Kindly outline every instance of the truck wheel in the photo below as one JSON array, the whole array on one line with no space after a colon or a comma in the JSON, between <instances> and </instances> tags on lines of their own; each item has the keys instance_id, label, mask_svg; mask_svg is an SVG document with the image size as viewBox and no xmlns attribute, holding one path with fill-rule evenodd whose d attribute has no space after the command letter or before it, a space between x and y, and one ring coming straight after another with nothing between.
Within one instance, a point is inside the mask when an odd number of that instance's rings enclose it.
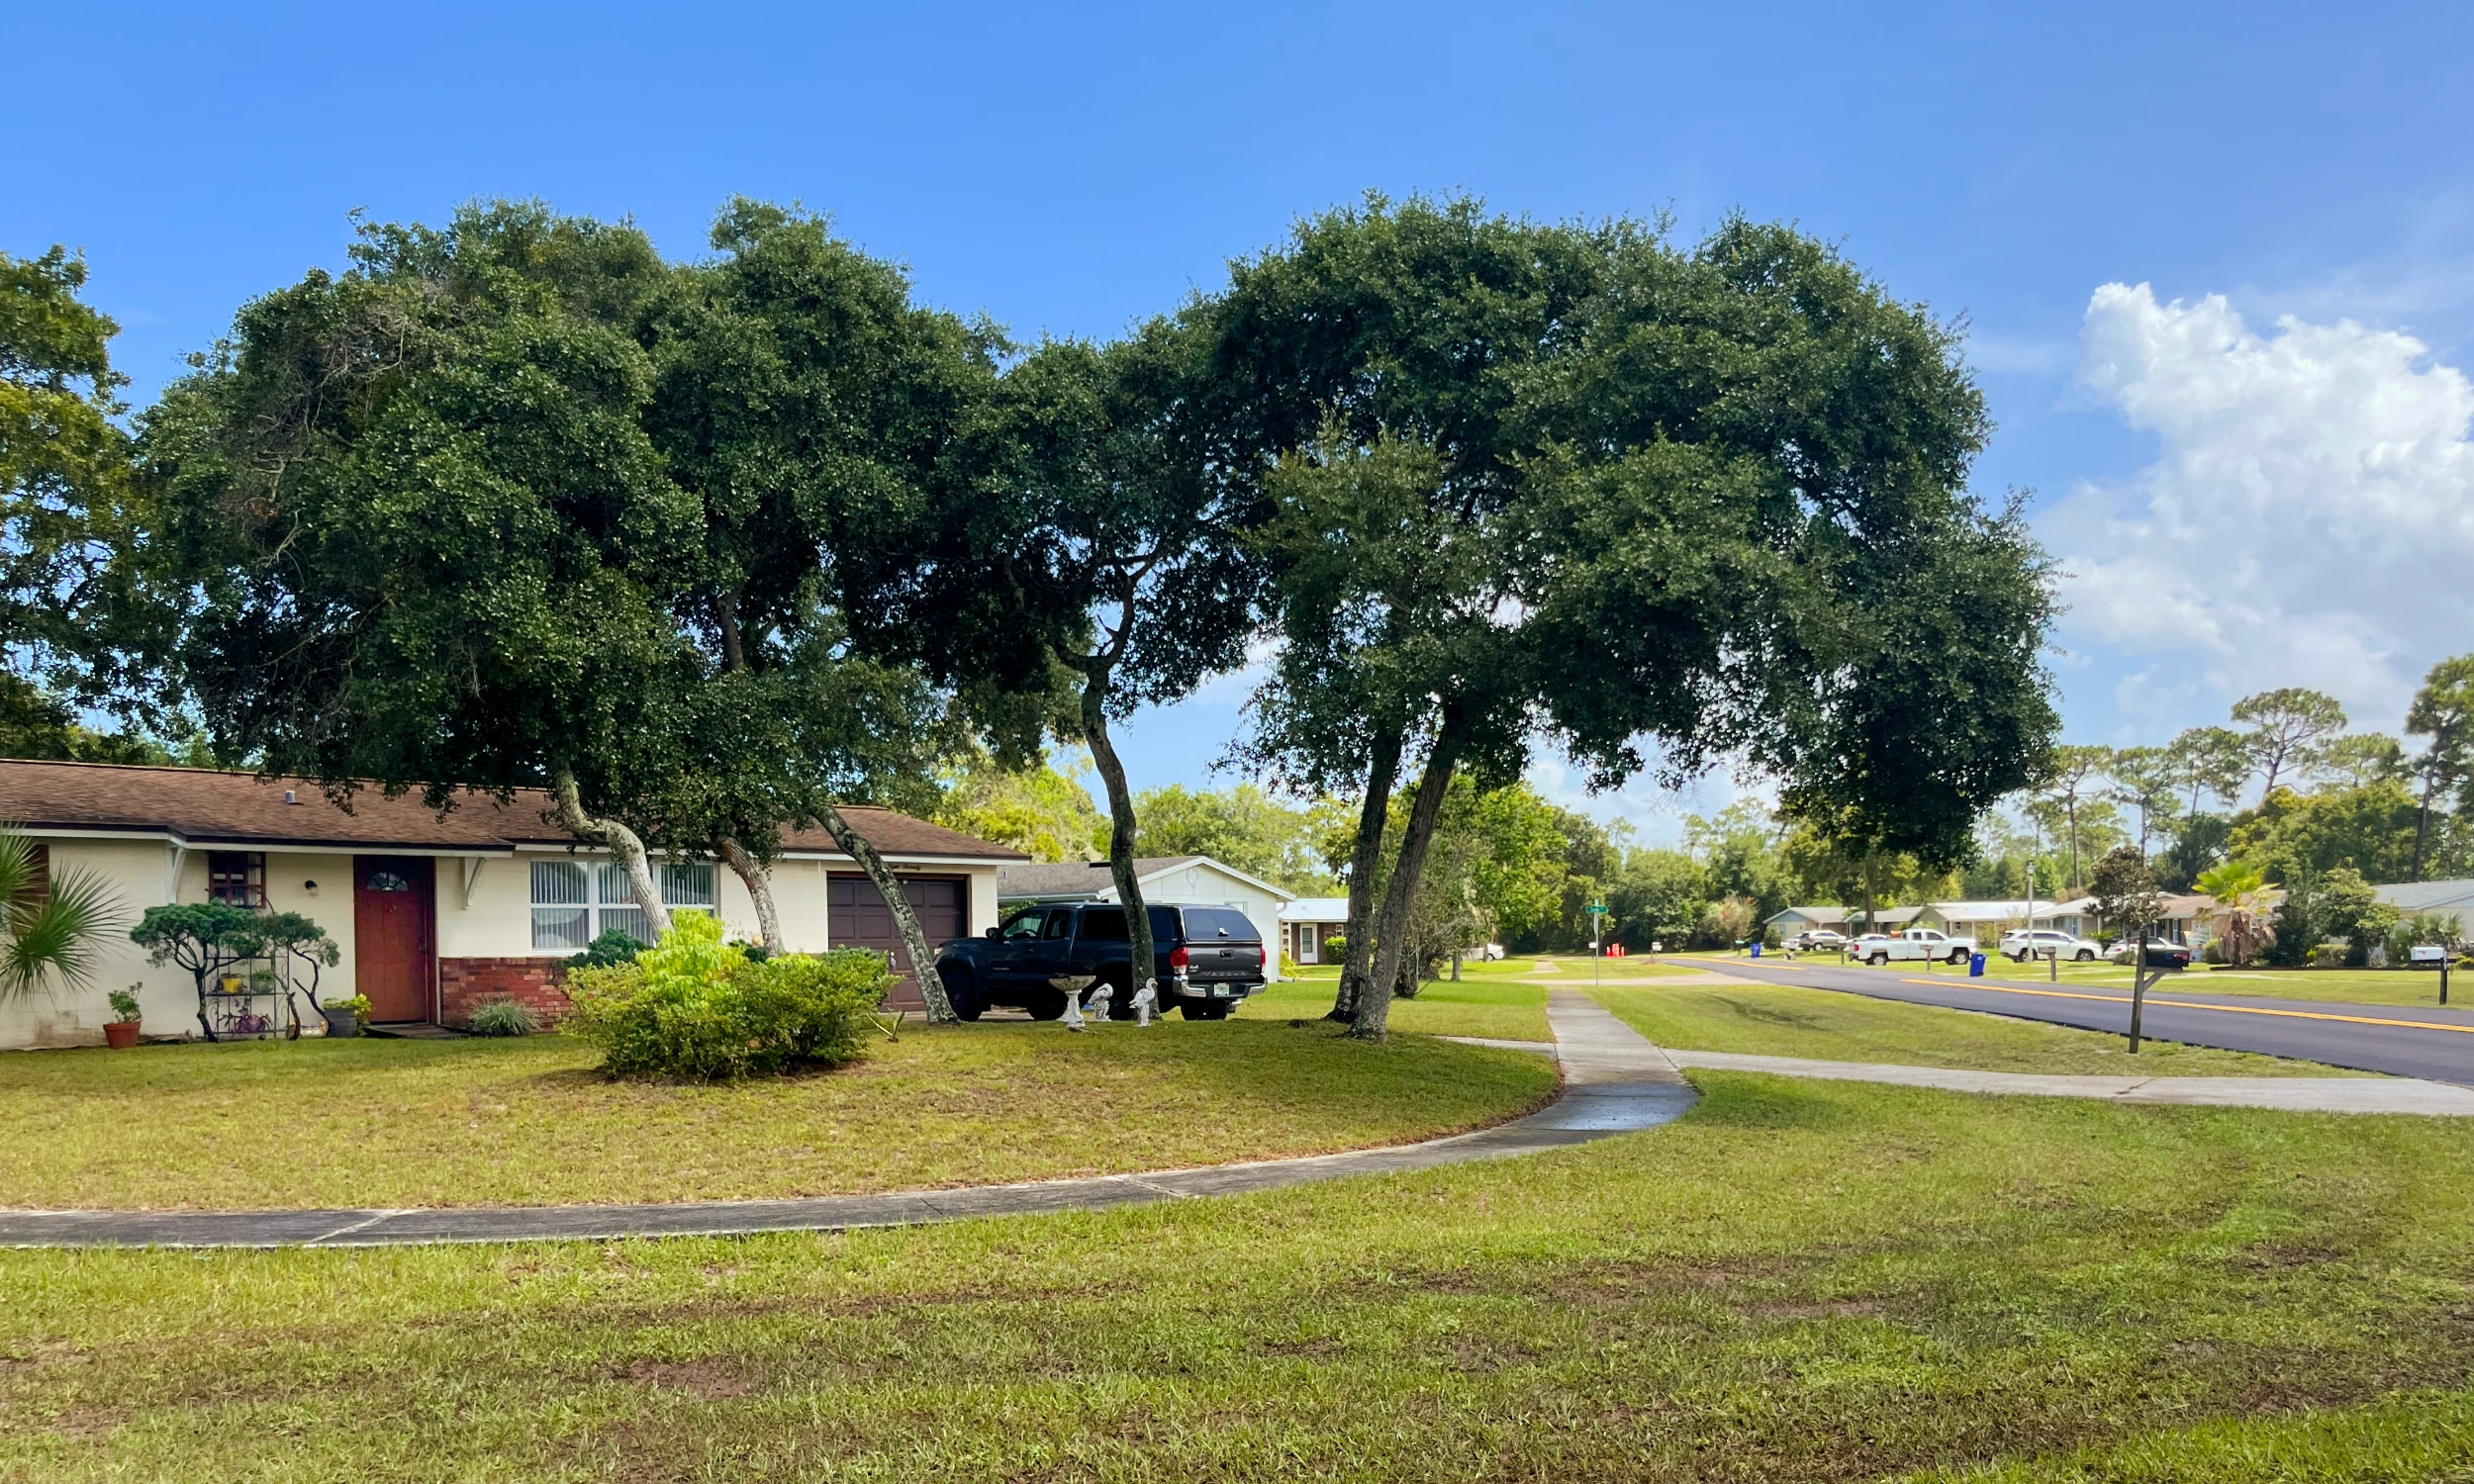
<instances>
[{"instance_id":1,"label":"truck wheel","mask_svg":"<svg viewBox=\"0 0 2474 1484\"><path fill-rule=\"evenodd\" d=\"M1870 956L1868 962L1874 968L1884 967L1889 963L1888 955L1884 952L1876 952Z\"/></svg>"},{"instance_id":2,"label":"truck wheel","mask_svg":"<svg viewBox=\"0 0 2474 1484\"><path fill-rule=\"evenodd\" d=\"M981 1019L986 1007L976 988L968 969L957 963L938 965L938 973L957 1018L965 1022L975 1022Z\"/></svg>"},{"instance_id":3,"label":"truck wheel","mask_svg":"<svg viewBox=\"0 0 2474 1484\"><path fill-rule=\"evenodd\" d=\"M2074 955L2077 962L2091 962L2096 957L2092 951L2082 949Z\"/></svg>"},{"instance_id":4,"label":"truck wheel","mask_svg":"<svg viewBox=\"0 0 2474 1484\"><path fill-rule=\"evenodd\" d=\"M1969 958L1968 952L1962 949L1952 951L1948 957L1947 962L1954 966L1967 963Z\"/></svg>"},{"instance_id":5,"label":"truck wheel","mask_svg":"<svg viewBox=\"0 0 2474 1484\"><path fill-rule=\"evenodd\" d=\"M1066 995L1064 991L1043 988L1029 991L1023 1007L1034 1021L1051 1021L1059 1019L1063 1015L1066 1004Z\"/></svg>"}]
</instances>

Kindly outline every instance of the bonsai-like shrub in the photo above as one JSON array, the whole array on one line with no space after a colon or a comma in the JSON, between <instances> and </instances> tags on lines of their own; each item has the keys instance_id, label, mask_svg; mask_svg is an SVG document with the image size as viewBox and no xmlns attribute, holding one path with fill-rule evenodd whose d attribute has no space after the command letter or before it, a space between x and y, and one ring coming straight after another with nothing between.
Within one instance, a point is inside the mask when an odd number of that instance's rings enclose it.
<instances>
[{"instance_id":1,"label":"bonsai-like shrub","mask_svg":"<svg viewBox=\"0 0 2474 1484\"><path fill-rule=\"evenodd\" d=\"M487 1000L476 1006L470 1018L468 1029L472 1035L487 1037L518 1037L533 1035L539 1028L538 1019L530 1007L512 999L501 997Z\"/></svg>"},{"instance_id":2,"label":"bonsai-like shrub","mask_svg":"<svg viewBox=\"0 0 2474 1484\"><path fill-rule=\"evenodd\" d=\"M754 963L743 950L723 944L718 921L705 913L681 913L658 945L625 964L571 970L565 989L575 1008L567 1029L602 1048L604 1071L619 1076L714 1080L840 1065L861 1055L870 1011L893 985L883 958L861 949L814 956L785 955Z\"/></svg>"},{"instance_id":3,"label":"bonsai-like shrub","mask_svg":"<svg viewBox=\"0 0 2474 1484\"><path fill-rule=\"evenodd\" d=\"M154 965L174 964L192 973L200 999L198 1022L208 1041L218 1040L203 1005L209 982L224 971L260 953L259 915L246 909L219 902L156 905L146 908L139 925L130 931L131 941L147 950Z\"/></svg>"},{"instance_id":4,"label":"bonsai-like shrub","mask_svg":"<svg viewBox=\"0 0 2474 1484\"><path fill-rule=\"evenodd\" d=\"M137 990L142 986L134 984L127 988L108 991L107 1000L117 1021L124 1023L140 1021L142 1017L142 1008Z\"/></svg>"}]
</instances>

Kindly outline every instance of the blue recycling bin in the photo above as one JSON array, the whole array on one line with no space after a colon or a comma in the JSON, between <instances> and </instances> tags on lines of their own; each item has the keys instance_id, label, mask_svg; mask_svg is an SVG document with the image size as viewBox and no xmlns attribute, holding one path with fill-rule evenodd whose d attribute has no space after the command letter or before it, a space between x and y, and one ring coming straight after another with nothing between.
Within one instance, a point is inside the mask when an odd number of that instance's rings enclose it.
<instances>
[{"instance_id":1,"label":"blue recycling bin","mask_svg":"<svg viewBox=\"0 0 2474 1484\"><path fill-rule=\"evenodd\" d=\"M1970 954L1969 965L1969 977L1980 977L1984 975L1986 967L1986 956L1981 951Z\"/></svg>"},{"instance_id":2,"label":"blue recycling bin","mask_svg":"<svg viewBox=\"0 0 2474 1484\"><path fill-rule=\"evenodd\" d=\"M1754 959L1760 959L1762 952L1762 944L1759 941L1754 941L1750 947L1750 956Z\"/></svg>"}]
</instances>

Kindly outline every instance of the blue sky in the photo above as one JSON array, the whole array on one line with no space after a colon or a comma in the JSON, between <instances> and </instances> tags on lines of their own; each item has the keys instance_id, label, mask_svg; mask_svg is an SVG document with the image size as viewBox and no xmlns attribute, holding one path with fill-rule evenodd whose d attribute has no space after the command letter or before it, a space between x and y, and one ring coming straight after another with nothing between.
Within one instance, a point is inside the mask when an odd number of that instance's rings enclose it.
<instances>
[{"instance_id":1,"label":"blue sky","mask_svg":"<svg viewBox=\"0 0 2474 1484\"><path fill-rule=\"evenodd\" d=\"M471 197L535 194L570 212L632 217L672 255L699 253L713 210L731 192L805 202L870 249L907 261L923 298L1031 331L1104 335L1220 278L1224 259L1274 242L1294 217L1366 191L1475 191L1498 209L1545 218L1672 212L1688 237L1734 207L1835 238L1899 296L1964 318L2000 429L1976 473L1981 490L2033 489L2039 529L2072 573L2054 664L2073 740L2156 740L2265 684L2316 684L2341 695L2362 724L2395 729L2410 685L2433 659L2474 647L2474 444L2468 444L2474 318L2474 8L2463 4L1491 6L1002 7L28 7L12 17L12 113L35 139L0 204L0 250L83 247L141 400L218 333L243 299L343 259L348 211L435 221ZM1139 782L1200 781L1235 724L1235 685L1135 723L1125 749ZM1665 836L1676 810L1725 796L1720 784L1679 802L1644 789L1589 805Z\"/></svg>"}]
</instances>

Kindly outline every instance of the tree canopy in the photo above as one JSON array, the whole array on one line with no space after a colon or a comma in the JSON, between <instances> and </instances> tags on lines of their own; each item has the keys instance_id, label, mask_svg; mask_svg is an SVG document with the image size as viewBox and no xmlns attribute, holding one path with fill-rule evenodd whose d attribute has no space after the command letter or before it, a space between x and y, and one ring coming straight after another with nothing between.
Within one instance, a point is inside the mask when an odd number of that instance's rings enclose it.
<instances>
[{"instance_id":1,"label":"tree canopy","mask_svg":"<svg viewBox=\"0 0 2474 1484\"><path fill-rule=\"evenodd\" d=\"M1399 937L1451 777L1465 764L1490 782L1518 774L1534 741L1549 735L1602 788L1656 765L1672 782L1723 761L1779 780L1789 804L1869 848L1958 859L1983 808L2041 774L2053 727L2039 653L2050 609L2044 560L2013 510L1987 511L1963 488L1986 421L1948 328L1888 297L1832 251L1788 230L1733 222L1690 252L1639 224L1544 227L1485 215L1475 203L1376 200L1305 222L1283 248L1239 264L1218 301L1220 397L1246 409L1235 435L1275 462L1268 537L1285 650L1262 703L1254 756L1302 780L1358 773L1371 840L1400 756L1423 754L1412 815L1373 933L1380 956ZM1390 965L1379 961L1350 1009L1360 1034L1380 1035Z\"/></svg>"}]
</instances>

